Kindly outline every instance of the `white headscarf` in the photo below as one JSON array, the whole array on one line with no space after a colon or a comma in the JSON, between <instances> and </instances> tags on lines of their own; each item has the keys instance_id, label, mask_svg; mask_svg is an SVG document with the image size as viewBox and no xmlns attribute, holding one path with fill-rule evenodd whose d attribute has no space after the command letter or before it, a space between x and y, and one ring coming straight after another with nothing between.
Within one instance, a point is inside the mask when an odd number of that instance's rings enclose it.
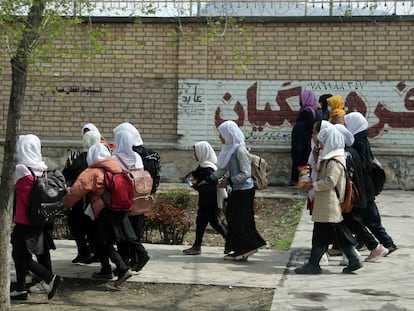
<instances>
[{"instance_id":1,"label":"white headscarf","mask_svg":"<svg viewBox=\"0 0 414 311\"><path fill-rule=\"evenodd\" d=\"M47 166L42 158L41 149L41 143L39 138L35 135L31 134L21 135L20 134L17 149L17 158L18 164L23 164L31 168L36 171L42 172L47 170Z\"/></svg>"},{"instance_id":2,"label":"white headscarf","mask_svg":"<svg viewBox=\"0 0 414 311\"><path fill-rule=\"evenodd\" d=\"M335 126L332 126L321 130L318 135L318 138L323 145L323 149L320 150L320 157L323 158L329 158L329 153L343 149L342 150L342 154L345 154L344 149L345 145L343 135L337 130Z\"/></svg>"},{"instance_id":3,"label":"white headscarf","mask_svg":"<svg viewBox=\"0 0 414 311\"><path fill-rule=\"evenodd\" d=\"M206 141L202 141L195 143L194 147L196 155L197 155L199 166L204 168L209 167L215 170L217 170L217 166L216 165L217 161L217 157L211 145Z\"/></svg>"},{"instance_id":4,"label":"white headscarf","mask_svg":"<svg viewBox=\"0 0 414 311\"><path fill-rule=\"evenodd\" d=\"M89 131L91 131L99 133L100 138L101 140L101 136L102 137L100 132L97 127L93 124L92 123L88 123L83 126L81 131L82 135L86 134L84 132L85 129L89 129Z\"/></svg>"},{"instance_id":5,"label":"white headscarf","mask_svg":"<svg viewBox=\"0 0 414 311\"><path fill-rule=\"evenodd\" d=\"M101 139L99 132L93 131L89 131L83 135L83 146L85 151L88 151L90 147L97 143L99 143Z\"/></svg>"},{"instance_id":6,"label":"white headscarf","mask_svg":"<svg viewBox=\"0 0 414 311\"><path fill-rule=\"evenodd\" d=\"M343 135L344 141L346 146L352 146L354 142L355 139L351 132L343 125L341 124L335 124L335 126L339 132Z\"/></svg>"},{"instance_id":7,"label":"white headscarf","mask_svg":"<svg viewBox=\"0 0 414 311\"><path fill-rule=\"evenodd\" d=\"M320 131L324 129L330 128L335 126L331 123L325 120L322 120L321 122ZM313 152L310 152L309 155L308 160L308 164L312 165L313 163L317 162L318 159L315 159L314 156ZM312 137L311 142L311 149L313 150L316 145L316 144ZM315 170L314 172L316 172Z\"/></svg>"},{"instance_id":8,"label":"white headscarf","mask_svg":"<svg viewBox=\"0 0 414 311\"><path fill-rule=\"evenodd\" d=\"M127 130L125 131L130 131L133 137L133 146L139 146L143 145L143 141L139 132L137 128L130 123L128 122L124 122L115 127L113 131L115 136L120 131Z\"/></svg>"},{"instance_id":9,"label":"white headscarf","mask_svg":"<svg viewBox=\"0 0 414 311\"><path fill-rule=\"evenodd\" d=\"M88 165L89 166L98 161L111 157L110 151L109 151L107 147L100 143L96 143L90 147L87 153L87 158L86 158Z\"/></svg>"},{"instance_id":10,"label":"white headscarf","mask_svg":"<svg viewBox=\"0 0 414 311\"><path fill-rule=\"evenodd\" d=\"M233 153L236 151L239 146L245 145L245 138L243 133L234 121L226 121L217 128L222 138L224 139L225 143L222 147L222 149L218 157L217 164L218 168L223 168L227 166Z\"/></svg>"},{"instance_id":11,"label":"white headscarf","mask_svg":"<svg viewBox=\"0 0 414 311\"><path fill-rule=\"evenodd\" d=\"M134 141L135 141L133 136L129 130L122 130L116 132L115 139L116 149L112 157L117 160L121 167L125 169L138 168L143 168L143 163L141 158L139 154L132 150ZM117 158L120 157L127 167Z\"/></svg>"},{"instance_id":12,"label":"white headscarf","mask_svg":"<svg viewBox=\"0 0 414 311\"><path fill-rule=\"evenodd\" d=\"M321 124L320 130L327 129L334 127L334 126L331 122L324 120L323 121L322 119Z\"/></svg>"},{"instance_id":13,"label":"white headscarf","mask_svg":"<svg viewBox=\"0 0 414 311\"><path fill-rule=\"evenodd\" d=\"M364 116L359 112L355 111L345 115L345 124L348 130L354 135L355 135L363 131L368 129L368 122Z\"/></svg>"}]
</instances>

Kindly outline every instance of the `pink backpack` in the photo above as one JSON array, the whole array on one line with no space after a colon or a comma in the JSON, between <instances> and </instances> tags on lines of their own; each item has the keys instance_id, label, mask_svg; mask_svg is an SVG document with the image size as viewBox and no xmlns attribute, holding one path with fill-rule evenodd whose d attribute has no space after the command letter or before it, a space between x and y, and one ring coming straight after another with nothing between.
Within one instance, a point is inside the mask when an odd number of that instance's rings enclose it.
<instances>
[{"instance_id":1,"label":"pink backpack","mask_svg":"<svg viewBox=\"0 0 414 311\"><path fill-rule=\"evenodd\" d=\"M152 211L153 197L151 194L151 192L153 185L153 180L149 172L142 168L140 169L130 169L127 173L131 181L133 186L132 205L129 215L133 216L137 215L148 214ZM120 157L117 157L122 164L127 167Z\"/></svg>"}]
</instances>

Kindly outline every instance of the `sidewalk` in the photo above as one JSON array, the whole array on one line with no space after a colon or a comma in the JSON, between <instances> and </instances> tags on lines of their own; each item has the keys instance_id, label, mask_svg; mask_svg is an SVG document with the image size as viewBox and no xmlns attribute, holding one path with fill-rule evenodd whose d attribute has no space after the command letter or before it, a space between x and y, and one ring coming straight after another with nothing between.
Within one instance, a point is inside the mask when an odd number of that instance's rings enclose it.
<instances>
[{"instance_id":1,"label":"sidewalk","mask_svg":"<svg viewBox=\"0 0 414 311\"><path fill-rule=\"evenodd\" d=\"M366 263L363 269L359 270L353 275L346 275L341 273L343 267L339 266L339 262L343 257L330 257L329 266L322 267L324 273L320 275L297 275L293 272L294 268L303 264L309 255L313 225L307 212L303 213L301 221L297 229L291 249L291 256L286 273L280 285L276 287L271 310L339 310L343 311L370 310L414 310L414 257L412 253L414 249L414 192L398 191L385 191L378 196L376 202L382 217L383 224L387 231L393 238L399 249L387 257L384 257L373 263ZM361 251L362 259L369 255L369 251Z\"/></svg>"},{"instance_id":2,"label":"sidewalk","mask_svg":"<svg viewBox=\"0 0 414 311\"><path fill-rule=\"evenodd\" d=\"M246 262L223 261L222 248L212 247L203 247L203 254L199 256L187 256L182 254L183 245L144 244L152 257L144 269L127 281L134 282L192 284L274 288L274 296L271 310L385 310L414 310L414 262L412 252L414 248L414 192L396 191L384 191L377 199L377 204L381 213L384 226L400 248L389 256L380 259L374 263L365 263L365 268L352 275L346 275L341 273L343 267L339 266L340 257L332 257L328 266L323 266L323 275L297 275L293 273L294 268L303 264L308 257L311 244L312 224L308 212L304 210L290 251L277 251L261 249ZM90 278L91 274L99 269L99 264L84 266L73 265L70 260L76 256L76 248L73 241L56 240L57 250L52 252L54 270L63 277L80 278ZM283 188L272 188L259 192L257 196L303 198L302 194L293 189ZM362 258L368 257L368 251L362 251Z\"/></svg>"}]
</instances>

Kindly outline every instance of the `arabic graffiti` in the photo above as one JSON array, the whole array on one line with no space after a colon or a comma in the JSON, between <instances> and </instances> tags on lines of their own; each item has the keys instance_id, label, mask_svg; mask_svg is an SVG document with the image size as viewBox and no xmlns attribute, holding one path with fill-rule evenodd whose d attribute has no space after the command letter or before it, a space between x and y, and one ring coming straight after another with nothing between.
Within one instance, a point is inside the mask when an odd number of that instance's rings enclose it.
<instances>
[{"instance_id":1,"label":"arabic graffiti","mask_svg":"<svg viewBox=\"0 0 414 311\"><path fill-rule=\"evenodd\" d=\"M67 94L74 93L88 93L86 94L94 93L98 93L102 92L102 88L85 87L71 86L69 87L56 87L56 92L59 93L63 93Z\"/></svg>"},{"instance_id":2,"label":"arabic graffiti","mask_svg":"<svg viewBox=\"0 0 414 311\"><path fill-rule=\"evenodd\" d=\"M296 97L299 102L299 95L302 90L302 86L293 86L277 91L275 96L278 110L273 110L269 102L266 102L263 110L257 109L258 99L258 82L254 82L246 91L247 107L247 113L239 100L235 104L233 110L237 115L238 119L234 121L241 127L251 126L253 132L257 131L262 132L266 126L273 127L280 127L288 125L293 126L298 112L288 103L287 99ZM414 112L394 112L389 109L382 103L378 102L374 112L379 121L373 125L368 129L369 137L373 138L379 136L384 129L385 123L390 128L414 128ZM369 110L369 105L361 95L355 91L351 91L344 96L345 100L346 112L359 111L366 117ZM405 92L399 92L405 95L404 102L406 110L414 110L414 88L407 88L405 84L399 82L396 87L400 89L404 86ZM219 105L215 112L215 126L217 127L226 120L221 116L221 109ZM228 92L223 96L222 101L229 103L233 96ZM363 88L363 83L353 85L356 88ZM351 86L354 84L343 82L341 85ZM283 84L283 87L290 86L289 82ZM320 88L320 83L317 87Z\"/></svg>"},{"instance_id":3,"label":"arabic graffiti","mask_svg":"<svg viewBox=\"0 0 414 311\"><path fill-rule=\"evenodd\" d=\"M204 112L203 95L197 89L198 85L193 83L188 83L181 86L181 93L184 95L181 95L178 103L179 107L179 113L186 115L191 115L198 114Z\"/></svg>"}]
</instances>

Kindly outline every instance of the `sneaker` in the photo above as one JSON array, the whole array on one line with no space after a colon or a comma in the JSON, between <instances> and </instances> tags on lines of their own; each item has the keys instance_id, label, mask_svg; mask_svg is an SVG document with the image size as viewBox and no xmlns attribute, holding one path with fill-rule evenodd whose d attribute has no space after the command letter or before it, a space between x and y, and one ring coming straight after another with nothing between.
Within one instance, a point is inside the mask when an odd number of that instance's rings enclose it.
<instances>
[{"instance_id":1,"label":"sneaker","mask_svg":"<svg viewBox=\"0 0 414 311\"><path fill-rule=\"evenodd\" d=\"M49 300L52 299L55 295L58 289L61 285L63 281L63 279L59 276L58 275L54 275L51 282L50 282L48 286L49 286L48 293L48 298Z\"/></svg>"},{"instance_id":2,"label":"sneaker","mask_svg":"<svg viewBox=\"0 0 414 311\"><path fill-rule=\"evenodd\" d=\"M118 287L124 282L131 277L132 277L133 274L132 274L131 270L127 269L129 270L126 270L123 274L119 276L117 280L115 282L115 287Z\"/></svg>"},{"instance_id":3,"label":"sneaker","mask_svg":"<svg viewBox=\"0 0 414 311\"><path fill-rule=\"evenodd\" d=\"M236 255L234 251L232 251L230 252L223 257L224 260L230 260L234 261Z\"/></svg>"},{"instance_id":4,"label":"sneaker","mask_svg":"<svg viewBox=\"0 0 414 311\"><path fill-rule=\"evenodd\" d=\"M363 267L363 264L359 261L356 262L352 264L349 264L347 267L343 268L343 273L347 274L351 274L352 272L357 270Z\"/></svg>"},{"instance_id":5,"label":"sneaker","mask_svg":"<svg viewBox=\"0 0 414 311\"><path fill-rule=\"evenodd\" d=\"M392 246L391 244L391 246L387 248L388 250L388 254L386 255L388 255L397 250L398 248L397 246L393 244Z\"/></svg>"},{"instance_id":6,"label":"sneaker","mask_svg":"<svg viewBox=\"0 0 414 311\"><path fill-rule=\"evenodd\" d=\"M201 253L201 247L199 246L195 246L193 245L192 247L187 249L183 250L183 253L187 255L200 255Z\"/></svg>"},{"instance_id":7,"label":"sneaker","mask_svg":"<svg viewBox=\"0 0 414 311\"><path fill-rule=\"evenodd\" d=\"M322 272L321 268L318 266L313 265L313 264L308 263L303 266L298 268L297 268L294 270L296 274L321 274Z\"/></svg>"},{"instance_id":8,"label":"sneaker","mask_svg":"<svg viewBox=\"0 0 414 311\"><path fill-rule=\"evenodd\" d=\"M147 254L143 255L138 258L138 263L132 266L131 269L132 270L136 272L138 272L142 270L145 265L146 265L150 258L151 257Z\"/></svg>"},{"instance_id":9,"label":"sneaker","mask_svg":"<svg viewBox=\"0 0 414 311\"><path fill-rule=\"evenodd\" d=\"M107 272L100 270L102 271L96 272L95 271L92 275L92 278L96 279L107 280L112 280L114 276L112 271Z\"/></svg>"},{"instance_id":10,"label":"sneaker","mask_svg":"<svg viewBox=\"0 0 414 311\"><path fill-rule=\"evenodd\" d=\"M389 252L389 250L382 245L380 243L375 249L371 251L368 257L366 257L365 261L368 262L374 262L381 257L386 256Z\"/></svg>"},{"instance_id":11,"label":"sneaker","mask_svg":"<svg viewBox=\"0 0 414 311\"><path fill-rule=\"evenodd\" d=\"M14 290L14 291L10 293L10 298L12 301L19 300L26 300L28 299L28 295L27 291L18 291Z\"/></svg>"},{"instance_id":12,"label":"sneaker","mask_svg":"<svg viewBox=\"0 0 414 311\"><path fill-rule=\"evenodd\" d=\"M42 281L30 287L29 290L30 293L44 293L48 292L49 288L49 285L44 281Z\"/></svg>"},{"instance_id":13,"label":"sneaker","mask_svg":"<svg viewBox=\"0 0 414 311\"><path fill-rule=\"evenodd\" d=\"M237 261L242 261L246 259L250 256L257 252L257 249L251 249L253 250L243 251L242 251L236 254L234 260Z\"/></svg>"},{"instance_id":14,"label":"sneaker","mask_svg":"<svg viewBox=\"0 0 414 311\"><path fill-rule=\"evenodd\" d=\"M329 265L329 261L327 253L324 253L321 258L319 264L321 266L327 266Z\"/></svg>"}]
</instances>

